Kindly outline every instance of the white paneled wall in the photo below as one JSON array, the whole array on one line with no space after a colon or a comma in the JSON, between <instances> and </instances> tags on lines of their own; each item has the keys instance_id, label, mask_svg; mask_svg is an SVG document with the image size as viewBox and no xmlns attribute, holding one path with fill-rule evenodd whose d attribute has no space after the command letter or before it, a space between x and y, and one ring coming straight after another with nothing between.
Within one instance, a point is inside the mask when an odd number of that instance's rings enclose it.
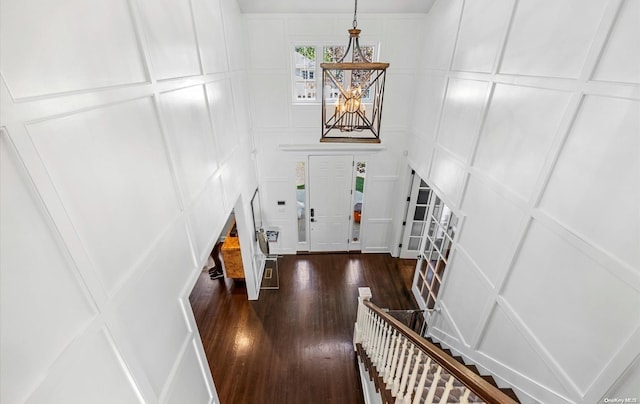
<instances>
[{"instance_id":1,"label":"white paneled wall","mask_svg":"<svg viewBox=\"0 0 640 404\"><path fill-rule=\"evenodd\" d=\"M243 250L248 298L258 298L260 273L253 265L253 241L249 202L256 185L249 121L241 17L235 0L194 0L168 1L126 0L91 2L65 0L61 2L1 0L1 36L0 192L1 246L1 403L212 403L218 400L189 302L189 293L231 210L235 208Z\"/></svg>"},{"instance_id":2,"label":"white paneled wall","mask_svg":"<svg viewBox=\"0 0 640 404\"><path fill-rule=\"evenodd\" d=\"M441 310L433 319L431 333L474 362L515 387L524 402L593 403L615 398L640 398L639 358L640 322L640 62L640 0L579 1L458 1L437 1L428 16L409 154L409 162L463 220L440 297Z\"/></svg>"},{"instance_id":3,"label":"white paneled wall","mask_svg":"<svg viewBox=\"0 0 640 404\"><path fill-rule=\"evenodd\" d=\"M295 162L307 160L309 155L344 153L358 155L367 162L364 210L362 220L361 247L363 252L392 252L397 239L394 226L395 196L400 191L399 173L405 169L402 153L406 148L407 131L410 127L414 101L416 74L419 56L407 43L421 37L425 15L392 14L388 15L364 14L358 16L358 28L362 29L361 44L380 43L380 61L390 62L386 83L381 135L382 147L370 152L366 145L352 148L319 143L321 127L320 104L294 104L292 97L292 51L294 45L304 43L334 44L347 46L348 30L352 25L353 15L309 14L247 14L246 18L252 126L256 137L259 173L265 212L265 227L278 227L282 237L274 247L278 253L294 253L297 249L297 218L295 202ZM286 200L285 208L276 204L278 200ZM318 65L317 75L322 73Z\"/></svg>"}]
</instances>

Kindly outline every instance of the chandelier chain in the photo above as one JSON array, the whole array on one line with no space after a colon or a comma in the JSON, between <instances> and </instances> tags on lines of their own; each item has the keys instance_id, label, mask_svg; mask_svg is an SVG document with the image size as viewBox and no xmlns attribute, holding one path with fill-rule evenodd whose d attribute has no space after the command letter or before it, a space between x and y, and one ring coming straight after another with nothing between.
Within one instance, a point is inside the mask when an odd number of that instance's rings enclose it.
<instances>
[{"instance_id":1,"label":"chandelier chain","mask_svg":"<svg viewBox=\"0 0 640 404\"><path fill-rule=\"evenodd\" d=\"M355 0L354 14L353 23L353 28L356 29L357 27L357 0Z\"/></svg>"}]
</instances>

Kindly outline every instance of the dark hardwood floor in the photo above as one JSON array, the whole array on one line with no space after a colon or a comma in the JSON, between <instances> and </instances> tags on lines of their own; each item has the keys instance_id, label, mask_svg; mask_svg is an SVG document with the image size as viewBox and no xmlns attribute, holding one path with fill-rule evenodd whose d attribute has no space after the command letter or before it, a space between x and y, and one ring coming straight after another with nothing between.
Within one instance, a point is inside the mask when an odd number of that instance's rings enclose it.
<instances>
[{"instance_id":1,"label":"dark hardwood floor","mask_svg":"<svg viewBox=\"0 0 640 404\"><path fill-rule=\"evenodd\" d=\"M352 343L357 304L357 287L370 286L373 296L372 301L382 307L394 309L409 309L417 307L410 290L415 261L394 259L387 254L326 254L287 256L279 258L280 290L261 290L259 301L248 301L244 286L227 279L211 280L207 272L203 272L191 294L190 299L221 404L304 403L362 403L363 399L355 355Z\"/></svg>"}]
</instances>

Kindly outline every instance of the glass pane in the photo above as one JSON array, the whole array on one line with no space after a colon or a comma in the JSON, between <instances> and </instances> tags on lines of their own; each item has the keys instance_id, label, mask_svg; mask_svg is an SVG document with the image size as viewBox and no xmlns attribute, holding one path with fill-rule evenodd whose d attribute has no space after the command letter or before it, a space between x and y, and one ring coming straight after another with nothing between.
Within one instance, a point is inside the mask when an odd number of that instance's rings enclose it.
<instances>
[{"instance_id":1,"label":"glass pane","mask_svg":"<svg viewBox=\"0 0 640 404\"><path fill-rule=\"evenodd\" d=\"M423 205L427 205L430 192L430 190L428 189L422 189L418 191L417 204Z\"/></svg>"},{"instance_id":2,"label":"glass pane","mask_svg":"<svg viewBox=\"0 0 640 404\"><path fill-rule=\"evenodd\" d=\"M438 228L436 221L432 218L431 218L429 227L428 234L432 239L435 239L437 236L437 226Z\"/></svg>"},{"instance_id":3,"label":"glass pane","mask_svg":"<svg viewBox=\"0 0 640 404\"><path fill-rule=\"evenodd\" d=\"M427 285L430 285L432 282L434 274L432 264L428 265L426 277Z\"/></svg>"},{"instance_id":4,"label":"glass pane","mask_svg":"<svg viewBox=\"0 0 640 404\"><path fill-rule=\"evenodd\" d=\"M429 187L428 186L428 184L423 180L421 180L420 187L421 188Z\"/></svg>"},{"instance_id":5,"label":"glass pane","mask_svg":"<svg viewBox=\"0 0 640 404\"><path fill-rule=\"evenodd\" d=\"M440 279L443 277L446 265L446 263L444 260L440 259L437 263L436 272Z\"/></svg>"},{"instance_id":6,"label":"glass pane","mask_svg":"<svg viewBox=\"0 0 640 404\"><path fill-rule=\"evenodd\" d=\"M431 248L432 244L432 242L429 237L426 237L425 240L425 245L423 250L427 256Z\"/></svg>"},{"instance_id":7,"label":"glass pane","mask_svg":"<svg viewBox=\"0 0 640 404\"><path fill-rule=\"evenodd\" d=\"M408 250L414 250L414 251L419 249L420 242L420 238L418 237L410 237L409 239Z\"/></svg>"},{"instance_id":8,"label":"glass pane","mask_svg":"<svg viewBox=\"0 0 640 404\"><path fill-rule=\"evenodd\" d=\"M311 100L316 100L316 48L313 46L300 46L295 48L294 63L295 64L294 69L295 72L294 77L294 95L295 99L300 101Z\"/></svg>"},{"instance_id":9,"label":"glass pane","mask_svg":"<svg viewBox=\"0 0 640 404\"><path fill-rule=\"evenodd\" d=\"M451 217L449 222L449 226L447 232L447 233L453 241L457 228L458 219L455 214L451 213Z\"/></svg>"},{"instance_id":10,"label":"glass pane","mask_svg":"<svg viewBox=\"0 0 640 404\"><path fill-rule=\"evenodd\" d=\"M426 273L427 267L428 267L427 262L426 260L422 259L420 263L420 269L419 267L420 274L424 277Z\"/></svg>"},{"instance_id":11,"label":"glass pane","mask_svg":"<svg viewBox=\"0 0 640 404\"><path fill-rule=\"evenodd\" d=\"M298 226L298 242L306 242L306 210L305 203L306 199L305 192L306 194L305 185L305 162L296 162L296 203Z\"/></svg>"},{"instance_id":12,"label":"glass pane","mask_svg":"<svg viewBox=\"0 0 640 404\"><path fill-rule=\"evenodd\" d=\"M425 218L427 209L423 206L416 206L415 213L414 211L414 216L413 220L418 221L423 221Z\"/></svg>"},{"instance_id":13,"label":"glass pane","mask_svg":"<svg viewBox=\"0 0 640 404\"><path fill-rule=\"evenodd\" d=\"M324 95L326 99L337 99L340 93L339 85L346 89L344 71L342 70L332 70L328 72L323 83L324 89ZM343 57L345 52L345 46L328 46L323 48L323 62L330 63L335 63ZM333 79L327 78L329 77L333 77Z\"/></svg>"},{"instance_id":14,"label":"glass pane","mask_svg":"<svg viewBox=\"0 0 640 404\"><path fill-rule=\"evenodd\" d=\"M442 202L439 197L436 196L435 199L432 215L436 221L439 221L440 219L442 206Z\"/></svg>"},{"instance_id":15,"label":"glass pane","mask_svg":"<svg viewBox=\"0 0 640 404\"><path fill-rule=\"evenodd\" d=\"M421 236L424 228L424 222L415 222L412 224L411 235L412 236Z\"/></svg>"},{"instance_id":16,"label":"glass pane","mask_svg":"<svg viewBox=\"0 0 640 404\"><path fill-rule=\"evenodd\" d=\"M359 241L360 227L363 208L363 195L365 183L366 169L366 162L356 162L355 167L355 191L354 193L352 223L352 241Z\"/></svg>"},{"instance_id":17,"label":"glass pane","mask_svg":"<svg viewBox=\"0 0 640 404\"><path fill-rule=\"evenodd\" d=\"M444 244L441 252L442 252L443 257L446 259L448 258L451 250L452 242L447 235L444 238Z\"/></svg>"},{"instance_id":18,"label":"glass pane","mask_svg":"<svg viewBox=\"0 0 640 404\"><path fill-rule=\"evenodd\" d=\"M429 309L433 309L435 305L435 299L430 295L428 296L427 307ZM424 294L423 295L424 297Z\"/></svg>"},{"instance_id":19,"label":"glass pane","mask_svg":"<svg viewBox=\"0 0 640 404\"><path fill-rule=\"evenodd\" d=\"M438 251L442 251L441 250L443 239L441 238L437 238L434 242L435 249Z\"/></svg>"},{"instance_id":20,"label":"glass pane","mask_svg":"<svg viewBox=\"0 0 640 404\"><path fill-rule=\"evenodd\" d=\"M418 291L422 290L423 285L424 283L423 279L421 275L418 275L417 280L417 284L416 284Z\"/></svg>"},{"instance_id":21,"label":"glass pane","mask_svg":"<svg viewBox=\"0 0 640 404\"><path fill-rule=\"evenodd\" d=\"M441 224L443 228L448 228L448 224L450 215L451 215L451 210L445 205L443 205L442 210L442 215L440 219L440 224Z\"/></svg>"},{"instance_id":22,"label":"glass pane","mask_svg":"<svg viewBox=\"0 0 640 404\"><path fill-rule=\"evenodd\" d=\"M436 278L432 285L431 290L432 294L437 297L439 290L441 284L439 280Z\"/></svg>"},{"instance_id":23,"label":"glass pane","mask_svg":"<svg viewBox=\"0 0 640 404\"><path fill-rule=\"evenodd\" d=\"M428 287L424 287L424 289L422 291L421 295L426 303L429 297L429 289Z\"/></svg>"}]
</instances>

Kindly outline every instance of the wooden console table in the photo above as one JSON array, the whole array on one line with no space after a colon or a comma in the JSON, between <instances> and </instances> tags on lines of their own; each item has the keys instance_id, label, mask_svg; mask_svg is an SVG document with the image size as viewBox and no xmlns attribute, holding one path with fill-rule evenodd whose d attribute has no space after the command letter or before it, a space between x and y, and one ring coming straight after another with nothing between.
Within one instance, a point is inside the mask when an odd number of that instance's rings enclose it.
<instances>
[{"instance_id":1,"label":"wooden console table","mask_svg":"<svg viewBox=\"0 0 640 404\"><path fill-rule=\"evenodd\" d=\"M222 258L224 262L224 266L226 271L226 276L233 279L244 280L245 278L242 261L240 243L237 234L231 235L235 228L235 221L226 237L221 249Z\"/></svg>"}]
</instances>

